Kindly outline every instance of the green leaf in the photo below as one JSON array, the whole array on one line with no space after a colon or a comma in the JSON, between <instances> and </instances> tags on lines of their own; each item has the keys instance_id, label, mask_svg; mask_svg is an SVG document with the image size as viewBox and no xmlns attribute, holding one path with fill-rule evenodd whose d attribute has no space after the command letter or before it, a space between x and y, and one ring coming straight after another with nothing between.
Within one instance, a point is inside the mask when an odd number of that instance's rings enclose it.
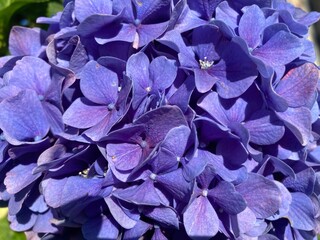
<instances>
[{"instance_id":1,"label":"green leaf","mask_svg":"<svg viewBox=\"0 0 320 240\"><path fill-rule=\"evenodd\" d=\"M9 224L6 217L7 215L7 209L5 208L0 208L0 230L1 228L0 235L0 239L17 240L25 240L26 238L24 234L22 233L18 233L14 232L9 228Z\"/></svg>"},{"instance_id":2,"label":"green leaf","mask_svg":"<svg viewBox=\"0 0 320 240\"><path fill-rule=\"evenodd\" d=\"M51 16L55 15L58 12L63 10L63 6L62 3L56 2L49 2L47 7L47 11L46 16L50 17Z\"/></svg>"},{"instance_id":3,"label":"green leaf","mask_svg":"<svg viewBox=\"0 0 320 240\"><path fill-rule=\"evenodd\" d=\"M32 3L41 3L50 1L48 0L0 0L0 53L3 53L5 48L6 48L6 41L8 36L10 24L10 20L12 16L17 10L26 5Z\"/></svg>"}]
</instances>

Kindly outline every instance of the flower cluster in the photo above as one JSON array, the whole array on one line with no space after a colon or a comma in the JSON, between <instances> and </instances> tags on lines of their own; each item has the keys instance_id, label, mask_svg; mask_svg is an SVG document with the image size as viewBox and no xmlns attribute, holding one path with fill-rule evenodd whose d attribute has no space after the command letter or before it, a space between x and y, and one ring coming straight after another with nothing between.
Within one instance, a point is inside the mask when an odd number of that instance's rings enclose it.
<instances>
[{"instance_id":1,"label":"flower cluster","mask_svg":"<svg viewBox=\"0 0 320 240\"><path fill-rule=\"evenodd\" d=\"M11 55L0 58L0 127L1 131L0 154L0 201L8 203L10 227L15 231L24 231L28 239L166 239L312 239L320 232L320 167L319 68L314 64L315 54L312 43L307 39L309 26L320 18L320 14L314 12L308 13L294 7L284 0L152 0L65 0L63 11L50 18L40 17L38 23L50 25L48 29L12 27L9 46Z\"/></svg>"}]
</instances>

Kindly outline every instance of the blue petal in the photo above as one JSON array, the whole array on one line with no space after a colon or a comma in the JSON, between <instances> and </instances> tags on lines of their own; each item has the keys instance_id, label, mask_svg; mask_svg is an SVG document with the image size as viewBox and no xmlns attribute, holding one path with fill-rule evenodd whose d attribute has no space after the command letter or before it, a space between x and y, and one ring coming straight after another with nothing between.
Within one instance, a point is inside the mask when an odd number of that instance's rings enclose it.
<instances>
[{"instance_id":1,"label":"blue petal","mask_svg":"<svg viewBox=\"0 0 320 240\"><path fill-rule=\"evenodd\" d=\"M5 100L0 103L1 112L0 117L0 125L4 133L4 134L8 136L7 141L19 142L25 140L30 141L42 139L46 135L49 130L49 124L46 117L37 94L32 90L21 91L17 96Z\"/></svg>"},{"instance_id":2,"label":"blue petal","mask_svg":"<svg viewBox=\"0 0 320 240\"><path fill-rule=\"evenodd\" d=\"M255 49L261 42L261 33L265 26L265 17L263 11L256 5L252 5L246 8L245 7L245 11L240 20L239 25L239 36L243 38L247 43L250 48Z\"/></svg>"},{"instance_id":3,"label":"blue petal","mask_svg":"<svg viewBox=\"0 0 320 240\"><path fill-rule=\"evenodd\" d=\"M112 12L112 1L108 0L94 0L96 1L88 0L78 0L76 1L75 2L75 8L74 6L75 12L75 16L79 22L83 21L88 17L94 14L111 14Z\"/></svg>"},{"instance_id":4,"label":"blue petal","mask_svg":"<svg viewBox=\"0 0 320 240\"><path fill-rule=\"evenodd\" d=\"M196 239L200 238L204 240L209 239L216 235L219 229L219 219L216 212L206 197L200 196L190 204L186 210L183 215L183 220L186 231L189 237Z\"/></svg>"},{"instance_id":5,"label":"blue petal","mask_svg":"<svg viewBox=\"0 0 320 240\"><path fill-rule=\"evenodd\" d=\"M85 238L88 239L117 239L119 234L119 228L118 226L112 218L104 216L100 216L102 217L98 217L90 219L87 222L82 225L82 232Z\"/></svg>"},{"instance_id":6,"label":"blue petal","mask_svg":"<svg viewBox=\"0 0 320 240\"><path fill-rule=\"evenodd\" d=\"M317 83L319 78L319 70L314 64L310 63L306 63L301 66L291 70L284 76L276 87L275 90L278 94L286 100L289 106L294 108L307 106L307 105L313 97L314 93L316 90Z\"/></svg>"},{"instance_id":7,"label":"blue petal","mask_svg":"<svg viewBox=\"0 0 320 240\"><path fill-rule=\"evenodd\" d=\"M302 193L296 192L295 193L291 193L292 195L292 201L290 205L290 209L288 213L288 217L292 227L301 230L309 231L314 230L315 226L315 220L314 213L313 204L310 198L306 195Z\"/></svg>"},{"instance_id":8,"label":"blue petal","mask_svg":"<svg viewBox=\"0 0 320 240\"><path fill-rule=\"evenodd\" d=\"M242 183L236 186L236 190L241 194L246 201L248 206L255 214L259 218L264 218L269 217L275 213L280 207L281 200L280 197L281 194L280 191L274 182L260 175L253 173L248 173L248 179Z\"/></svg>"}]
</instances>

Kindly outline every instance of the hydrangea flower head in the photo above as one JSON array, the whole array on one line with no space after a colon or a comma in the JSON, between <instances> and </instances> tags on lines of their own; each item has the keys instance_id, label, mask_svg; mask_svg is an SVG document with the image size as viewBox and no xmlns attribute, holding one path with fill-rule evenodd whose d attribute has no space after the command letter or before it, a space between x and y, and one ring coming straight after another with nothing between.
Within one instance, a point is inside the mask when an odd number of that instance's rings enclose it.
<instances>
[{"instance_id":1,"label":"hydrangea flower head","mask_svg":"<svg viewBox=\"0 0 320 240\"><path fill-rule=\"evenodd\" d=\"M14 27L11 32L9 48L11 55L0 58L0 201L8 206L10 227L15 231L25 232L27 239L113 239L117 240L148 239L314 239L320 232L320 174L319 68L315 63L315 54L312 43L307 38L308 28L320 18L320 13L303 11L282 0L259 1L255 0L152 0L65 0L63 11L50 18L40 17L37 22L50 25L47 31L34 28Z\"/></svg>"}]
</instances>

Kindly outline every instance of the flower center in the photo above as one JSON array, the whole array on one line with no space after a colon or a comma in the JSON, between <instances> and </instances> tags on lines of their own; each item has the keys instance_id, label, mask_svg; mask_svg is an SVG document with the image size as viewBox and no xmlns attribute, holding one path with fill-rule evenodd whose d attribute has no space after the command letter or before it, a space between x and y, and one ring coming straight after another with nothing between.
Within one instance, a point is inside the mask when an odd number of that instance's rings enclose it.
<instances>
[{"instance_id":1,"label":"flower center","mask_svg":"<svg viewBox=\"0 0 320 240\"><path fill-rule=\"evenodd\" d=\"M147 146L147 142L146 141L142 141L140 144L141 148L145 148Z\"/></svg>"},{"instance_id":2,"label":"flower center","mask_svg":"<svg viewBox=\"0 0 320 240\"><path fill-rule=\"evenodd\" d=\"M45 100L44 99L44 96L42 95L38 95L38 99L41 101Z\"/></svg>"},{"instance_id":3,"label":"flower center","mask_svg":"<svg viewBox=\"0 0 320 240\"><path fill-rule=\"evenodd\" d=\"M155 180L157 176L155 173L151 173L149 177L151 178L149 179Z\"/></svg>"},{"instance_id":4,"label":"flower center","mask_svg":"<svg viewBox=\"0 0 320 240\"><path fill-rule=\"evenodd\" d=\"M89 177L88 176L89 170L89 168L88 168L84 170L80 172L79 171L79 175L85 178Z\"/></svg>"},{"instance_id":5,"label":"flower center","mask_svg":"<svg viewBox=\"0 0 320 240\"><path fill-rule=\"evenodd\" d=\"M110 105L109 103L107 107L109 111L113 110L115 108L115 104L114 103L110 103Z\"/></svg>"},{"instance_id":6,"label":"flower center","mask_svg":"<svg viewBox=\"0 0 320 240\"><path fill-rule=\"evenodd\" d=\"M199 62L201 69L209 69L214 63L214 61L208 61L207 57L203 57L205 58L202 60L200 58Z\"/></svg>"},{"instance_id":7,"label":"flower center","mask_svg":"<svg viewBox=\"0 0 320 240\"><path fill-rule=\"evenodd\" d=\"M42 138L39 136L35 136L34 138L34 142L37 142L41 140Z\"/></svg>"},{"instance_id":8,"label":"flower center","mask_svg":"<svg viewBox=\"0 0 320 240\"><path fill-rule=\"evenodd\" d=\"M202 196L207 197L208 193L208 189L204 189L202 192Z\"/></svg>"},{"instance_id":9,"label":"flower center","mask_svg":"<svg viewBox=\"0 0 320 240\"><path fill-rule=\"evenodd\" d=\"M145 89L148 93L152 91L150 90L152 90L150 86L146 87Z\"/></svg>"},{"instance_id":10,"label":"flower center","mask_svg":"<svg viewBox=\"0 0 320 240\"><path fill-rule=\"evenodd\" d=\"M1 133L0 136L0 141L5 141L6 139L3 133Z\"/></svg>"},{"instance_id":11,"label":"flower center","mask_svg":"<svg viewBox=\"0 0 320 240\"><path fill-rule=\"evenodd\" d=\"M134 25L137 26L139 26L141 24L141 20L139 19L135 19L134 21Z\"/></svg>"}]
</instances>

